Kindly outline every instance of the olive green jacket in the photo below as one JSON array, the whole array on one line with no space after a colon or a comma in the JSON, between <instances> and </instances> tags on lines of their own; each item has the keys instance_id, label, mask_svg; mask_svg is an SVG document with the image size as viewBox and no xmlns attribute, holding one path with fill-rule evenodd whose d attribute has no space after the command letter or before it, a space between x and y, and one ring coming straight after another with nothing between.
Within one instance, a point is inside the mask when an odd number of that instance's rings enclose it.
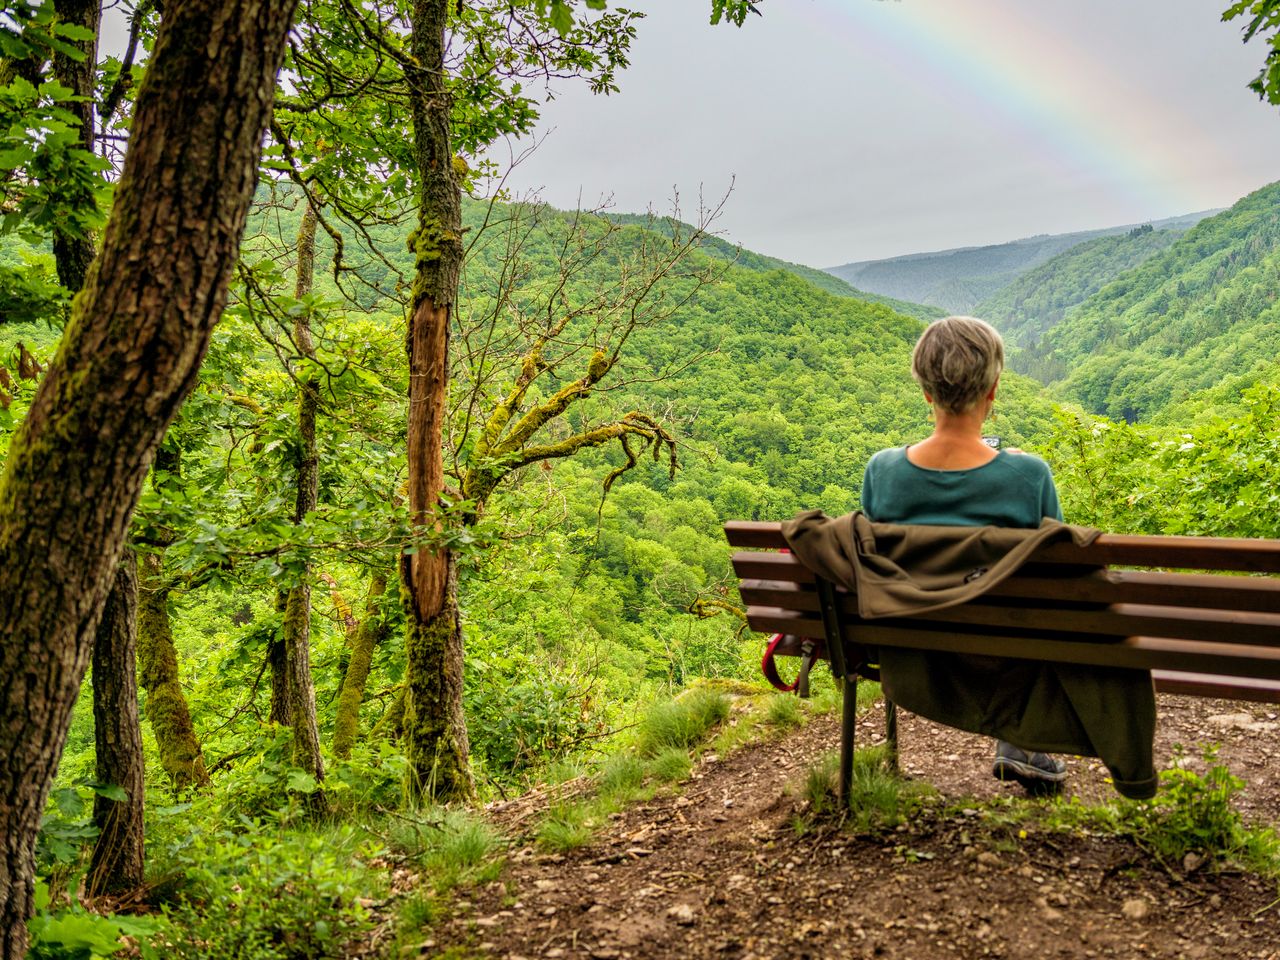
<instances>
[{"instance_id":1,"label":"olive green jacket","mask_svg":"<svg viewBox=\"0 0 1280 960\"><path fill-rule=\"evenodd\" d=\"M1155 721L1154 690L1149 671L1062 664L883 647L877 651L885 696L906 709L937 722L1010 742L1024 749L1100 757L1111 772L1116 790L1130 798L1154 796L1157 780L1152 758ZM783 525L783 531L793 553L812 571L856 594L860 616L867 619L904 616L958 605L979 596L1017 570L1042 543L1068 537L1083 547L1099 536L1096 529L1069 526L1047 517L1037 529L878 524L857 513L834 519L810 510Z\"/></svg>"}]
</instances>

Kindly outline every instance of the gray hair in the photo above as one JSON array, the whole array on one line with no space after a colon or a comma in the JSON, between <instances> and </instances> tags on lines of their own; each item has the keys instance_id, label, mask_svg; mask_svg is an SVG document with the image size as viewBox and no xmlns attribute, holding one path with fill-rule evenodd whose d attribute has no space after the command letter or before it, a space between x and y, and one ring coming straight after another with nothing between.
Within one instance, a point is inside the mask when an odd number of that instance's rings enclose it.
<instances>
[{"instance_id":1,"label":"gray hair","mask_svg":"<svg viewBox=\"0 0 1280 960\"><path fill-rule=\"evenodd\" d=\"M928 326L915 346L912 359L912 375L926 393L930 395L939 408L950 413L961 413L974 408L996 383L1004 364L1004 345L999 333L985 321L965 316L951 316L934 322Z\"/></svg>"}]
</instances>

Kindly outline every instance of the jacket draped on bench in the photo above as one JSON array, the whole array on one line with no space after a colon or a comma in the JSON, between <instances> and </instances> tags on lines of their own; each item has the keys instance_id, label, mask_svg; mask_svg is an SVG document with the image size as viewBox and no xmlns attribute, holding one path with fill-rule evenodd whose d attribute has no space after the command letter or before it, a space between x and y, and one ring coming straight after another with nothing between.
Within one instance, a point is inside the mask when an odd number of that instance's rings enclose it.
<instances>
[{"instance_id":1,"label":"jacket draped on bench","mask_svg":"<svg viewBox=\"0 0 1280 960\"><path fill-rule=\"evenodd\" d=\"M886 698L918 715L956 728L1008 741L1024 749L1098 757L1107 765L1117 790L1126 797L1145 798L1155 794L1157 779L1152 757L1155 725L1155 692L1149 670L1017 660L1017 644L1010 643L1007 658L883 646L875 654ZM947 609L976 599L1012 576L1042 545L1068 540L1083 548L1098 537L1097 529L1068 526L1047 517L1039 529L875 524L859 513L833 519L811 510L782 525L783 534L795 556L816 574L850 591L864 620L911 616Z\"/></svg>"}]
</instances>

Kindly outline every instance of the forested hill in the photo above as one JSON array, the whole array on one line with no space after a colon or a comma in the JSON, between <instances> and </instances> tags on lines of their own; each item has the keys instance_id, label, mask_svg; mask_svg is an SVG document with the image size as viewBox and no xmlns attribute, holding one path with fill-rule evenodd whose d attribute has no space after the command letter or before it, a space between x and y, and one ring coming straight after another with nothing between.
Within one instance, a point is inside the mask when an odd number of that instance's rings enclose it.
<instances>
[{"instance_id":1,"label":"forested hill","mask_svg":"<svg viewBox=\"0 0 1280 960\"><path fill-rule=\"evenodd\" d=\"M947 311L935 306L912 302L859 289L829 272L804 265L797 264L751 251L716 236L706 236L701 243L701 248L708 254L730 260L745 268L763 272L782 270L792 273L833 294L886 305L896 312L926 320L944 317ZM627 224L669 230L675 225L687 231L693 229L686 224L678 224L669 218L654 219L644 215L630 214L607 214L607 219L620 224Z\"/></svg>"},{"instance_id":2,"label":"forested hill","mask_svg":"<svg viewBox=\"0 0 1280 960\"><path fill-rule=\"evenodd\" d=\"M975 315L989 321L1000 330L1008 345L1015 348L1035 348L1043 334L1062 320L1067 311L1085 300L1115 278L1171 245L1185 231L1170 229L1154 230L1149 224L1121 234L1098 237L1072 247L1026 273L975 308ZM1019 370L1019 350L1011 350L1012 365Z\"/></svg>"},{"instance_id":3,"label":"forested hill","mask_svg":"<svg viewBox=\"0 0 1280 960\"><path fill-rule=\"evenodd\" d=\"M1280 352L1280 184L1272 184L1242 199L1230 209L1201 222L1165 250L1114 280L1072 311L1029 352L1023 366L1091 409L1116 418L1147 419L1165 406L1230 378L1238 385L1258 379Z\"/></svg>"},{"instance_id":4,"label":"forested hill","mask_svg":"<svg viewBox=\"0 0 1280 960\"><path fill-rule=\"evenodd\" d=\"M1126 233L1140 223L1097 230L1057 235L1042 235L1001 244L930 252L872 261L856 262L826 269L831 273L856 286L873 292L939 307L950 313L967 313L1028 271L1076 245L1103 236ZM1215 211L1206 211L1153 222L1155 229L1184 230Z\"/></svg>"}]
</instances>

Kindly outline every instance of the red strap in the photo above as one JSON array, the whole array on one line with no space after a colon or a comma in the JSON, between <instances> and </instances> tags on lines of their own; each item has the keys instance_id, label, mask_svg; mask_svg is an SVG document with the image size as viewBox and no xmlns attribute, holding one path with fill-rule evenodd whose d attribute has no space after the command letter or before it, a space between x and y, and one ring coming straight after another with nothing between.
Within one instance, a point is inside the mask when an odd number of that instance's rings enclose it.
<instances>
[{"instance_id":1,"label":"red strap","mask_svg":"<svg viewBox=\"0 0 1280 960\"><path fill-rule=\"evenodd\" d=\"M775 661L775 652L778 645L786 635L779 633L772 636L767 645L761 664L764 676L773 687L782 692L793 692L796 687L796 682L785 684L778 673Z\"/></svg>"}]
</instances>

